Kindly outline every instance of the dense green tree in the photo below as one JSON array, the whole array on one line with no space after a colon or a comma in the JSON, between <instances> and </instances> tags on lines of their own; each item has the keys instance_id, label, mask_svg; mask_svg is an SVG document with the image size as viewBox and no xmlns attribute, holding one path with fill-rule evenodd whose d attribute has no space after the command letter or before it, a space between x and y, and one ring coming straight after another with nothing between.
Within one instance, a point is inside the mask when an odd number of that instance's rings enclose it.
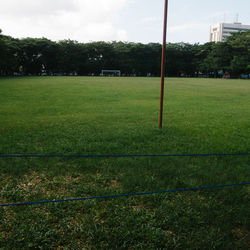
<instances>
[{"instance_id":1,"label":"dense green tree","mask_svg":"<svg viewBox=\"0 0 250 250\"><path fill-rule=\"evenodd\" d=\"M228 40L227 43L231 46L232 50L233 57L231 61L230 68L232 72L233 75L238 76L241 74L250 74L250 31L246 32L241 32L233 34Z\"/></svg>"},{"instance_id":2,"label":"dense green tree","mask_svg":"<svg viewBox=\"0 0 250 250\"><path fill-rule=\"evenodd\" d=\"M39 75L43 73L50 74L54 73L58 68L58 44L49 40L45 38L33 39L35 38L26 38L20 40L19 45L20 43L20 50L18 54L19 59L19 63L22 69L24 74L32 74Z\"/></svg>"},{"instance_id":3,"label":"dense green tree","mask_svg":"<svg viewBox=\"0 0 250 250\"><path fill-rule=\"evenodd\" d=\"M209 72L209 68L204 62L204 61L208 56L211 52L212 51L212 47L214 44L213 42L209 42L202 45L198 46L195 53L195 61L197 69L197 74L198 76L200 72L201 73L208 74Z\"/></svg>"},{"instance_id":4,"label":"dense green tree","mask_svg":"<svg viewBox=\"0 0 250 250\"><path fill-rule=\"evenodd\" d=\"M17 39L13 39L13 38L9 36L5 36L0 33L0 75L12 75L14 72L18 72L18 60L19 44Z\"/></svg>"},{"instance_id":5,"label":"dense green tree","mask_svg":"<svg viewBox=\"0 0 250 250\"><path fill-rule=\"evenodd\" d=\"M76 41L66 40L56 42L43 38L35 38L15 39L11 37L3 35L0 29L0 75L11 75L16 74L31 75L52 74L73 75L99 75L102 69L114 69L121 70L123 75L128 76L132 75L141 76L151 75L152 76L159 76L161 67L161 45L157 43L144 44L140 43L110 42L102 42L80 43ZM232 35L226 42L199 44L177 43L168 43L166 47L166 74L169 76L183 76L188 77L198 76L201 74L217 77L219 73L229 72L234 76L238 77L242 74L250 74L250 32L240 32Z\"/></svg>"},{"instance_id":6,"label":"dense green tree","mask_svg":"<svg viewBox=\"0 0 250 250\"><path fill-rule=\"evenodd\" d=\"M202 65L203 65L203 69L208 72L213 72L214 77L218 77L218 72L221 71L222 73L226 72L230 70L230 65L232 58L232 50L231 46L227 43L223 42L219 42L217 43L213 43L211 47L211 51L208 53L207 57L203 60Z\"/></svg>"},{"instance_id":7,"label":"dense green tree","mask_svg":"<svg viewBox=\"0 0 250 250\"><path fill-rule=\"evenodd\" d=\"M86 55L84 49L82 45L76 41L68 40L58 41L59 50L58 61L59 69L60 73L65 74L73 74L81 72L83 67L84 67L86 59Z\"/></svg>"},{"instance_id":8,"label":"dense green tree","mask_svg":"<svg viewBox=\"0 0 250 250\"><path fill-rule=\"evenodd\" d=\"M86 73L91 74L99 75L100 74L102 69L112 69L116 68L116 64L113 46L112 45L111 43L99 42L92 42L94 43L89 43L84 45L85 51L87 52L86 55Z\"/></svg>"},{"instance_id":9,"label":"dense green tree","mask_svg":"<svg viewBox=\"0 0 250 250\"><path fill-rule=\"evenodd\" d=\"M134 66L131 54L131 43L115 42L113 42L112 45L114 54L113 55L113 59L115 63L115 67L116 69L120 69L123 73L123 74L127 75L132 74Z\"/></svg>"},{"instance_id":10,"label":"dense green tree","mask_svg":"<svg viewBox=\"0 0 250 250\"><path fill-rule=\"evenodd\" d=\"M197 69L196 64L196 58L195 56L197 52L198 44L193 45L186 43L170 43L166 45L167 54L166 67L168 76L194 76Z\"/></svg>"}]
</instances>

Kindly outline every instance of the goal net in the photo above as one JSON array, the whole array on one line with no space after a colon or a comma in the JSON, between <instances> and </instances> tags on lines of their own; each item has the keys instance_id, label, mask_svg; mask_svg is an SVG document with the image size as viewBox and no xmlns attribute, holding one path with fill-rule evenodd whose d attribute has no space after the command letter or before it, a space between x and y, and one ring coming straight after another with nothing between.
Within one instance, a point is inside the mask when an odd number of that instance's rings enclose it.
<instances>
[{"instance_id":1,"label":"goal net","mask_svg":"<svg viewBox=\"0 0 250 250\"><path fill-rule=\"evenodd\" d=\"M101 76L119 76L120 78L121 74L121 71L119 70L102 70L101 72Z\"/></svg>"}]
</instances>

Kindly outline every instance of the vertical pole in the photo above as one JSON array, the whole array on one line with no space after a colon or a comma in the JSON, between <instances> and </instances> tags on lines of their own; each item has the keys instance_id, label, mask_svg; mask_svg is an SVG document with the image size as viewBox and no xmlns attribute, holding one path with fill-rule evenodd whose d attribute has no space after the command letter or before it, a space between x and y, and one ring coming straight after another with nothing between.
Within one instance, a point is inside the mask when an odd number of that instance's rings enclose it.
<instances>
[{"instance_id":1,"label":"vertical pole","mask_svg":"<svg viewBox=\"0 0 250 250\"><path fill-rule=\"evenodd\" d=\"M168 4L168 0L165 0L164 15L164 19L163 36L162 54L161 69L161 84L160 101L160 105L159 122L159 128L162 128L163 109L164 88L165 69L166 61L166 42L167 24L167 20Z\"/></svg>"}]
</instances>

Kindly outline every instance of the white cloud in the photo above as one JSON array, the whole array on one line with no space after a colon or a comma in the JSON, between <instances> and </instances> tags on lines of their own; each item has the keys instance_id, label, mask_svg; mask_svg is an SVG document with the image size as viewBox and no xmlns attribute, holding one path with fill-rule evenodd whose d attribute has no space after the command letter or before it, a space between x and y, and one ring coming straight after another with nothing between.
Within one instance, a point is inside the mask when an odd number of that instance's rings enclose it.
<instances>
[{"instance_id":1,"label":"white cloud","mask_svg":"<svg viewBox=\"0 0 250 250\"><path fill-rule=\"evenodd\" d=\"M175 32L186 31L193 32L197 30L197 29L206 28L208 27L208 24L204 23L205 24L201 23L199 24L197 23L190 23L186 24L173 26L170 26L168 29L169 32Z\"/></svg>"},{"instance_id":2,"label":"white cloud","mask_svg":"<svg viewBox=\"0 0 250 250\"><path fill-rule=\"evenodd\" d=\"M188 40L182 38L189 37L188 42L193 43L197 43L198 41L202 43L204 43L208 41L209 36L209 23L203 23L188 23L181 25L170 25L168 28L168 41L170 42L183 41L183 42Z\"/></svg>"},{"instance_id":3,"label":"white cloud","mask_svg":"<svg viewBox=\"0 0 250 250\"><path fill-rule=\"evenodd\" d=\"M53 40L68 39L68 38L80 41L101 40L107 41L116 40L127 40L127 32L121 27L116 27L114 20L118 17L120 12L129 4L133 2L133 0L0 0L0 27L3 31L3 33L17 37L46 37Z\"/></svg>"},{"instance_id":4,"label":"white cloud","mask_svg":"<svg viewBox=\"0 0 250 250\"><path fill-rule=\"evenodd\" d=\"M68 11L72 11L76 10L76 1L74 0L32 0L1 0L0 9L0 11L1 15L13 17L13 16L18 17L27 17L27 14L29 17L36 16L45 16L50 14L54 15L60 12L65 10Z\"/></svg>"},{"instance_id":5,"label":"white cloud","mask_svg":"<svg viewBox=\"0 0 250 250\"><path fill-rule=\"evenodd\" d=\"M123 29L119 29L117 32L117 35L118 39L117 40L123 41L127 41L128 39L128 32L127 31Z\"/></svg>"},{"instance_id":6,"label":"white cloud","mask_svg":"<svg viewBox=\"0 0 250 250\"><path fill-rule=\"evenodd\" d=\"M148 23L152 23L162 21L162 17L159 17L154 16L150 17L146 17L141 19L141 23L148 24Z\"/></svg>"}]
</instances>

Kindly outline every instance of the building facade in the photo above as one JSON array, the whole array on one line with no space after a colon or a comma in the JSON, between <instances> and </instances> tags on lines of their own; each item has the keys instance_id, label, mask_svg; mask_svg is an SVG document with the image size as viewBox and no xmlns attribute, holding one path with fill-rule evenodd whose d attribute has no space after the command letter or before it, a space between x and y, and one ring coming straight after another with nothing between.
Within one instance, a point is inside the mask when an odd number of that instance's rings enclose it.
<instances>
[{"instance_id":1,"label":"building facade","mask_svg":"<svg viewBox=\"0 0 250 250\"><path fill-rule=\"evenodd\" d=\"M234 23L221 23L213 25L210 26L210 42L223 42L227 40L227 39L231 34L232 33L241 31L245 31L250 30L250 25L244 25L240 23L236 22Z\"/></svg>"}]
</instances>

